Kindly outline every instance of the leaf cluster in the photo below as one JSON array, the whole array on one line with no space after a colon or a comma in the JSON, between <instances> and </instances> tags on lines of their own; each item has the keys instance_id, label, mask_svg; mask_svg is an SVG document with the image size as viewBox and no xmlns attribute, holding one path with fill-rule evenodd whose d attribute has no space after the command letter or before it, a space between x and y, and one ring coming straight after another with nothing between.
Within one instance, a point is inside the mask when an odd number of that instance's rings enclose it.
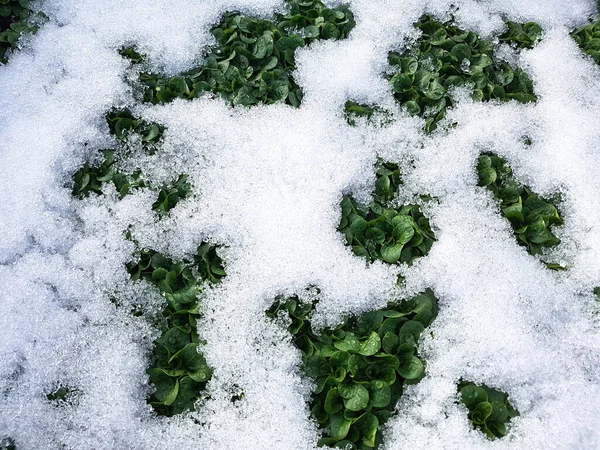
<instances>
[{"instance_id":1,"label":"leaf cluster","mask_svg":"<svg viewBox=\"0 0 600 450\"><path fill-rule=\"evenodd\" d=\"M191 192L191 185L187 180L188 176L182 173L173 184L163 187L159 192L157 201L152 205L152 209L156 211L161 215L165 215L173 208L177 205L179 201L187 197Z\"/></svg>"},{"instance_id":2,"label":"leaf cluster","mask_svg":"<svg viewBox=\"0 0 600 450\"><path fill-rule=\"evenodd\" d=\"M29 8L30 0L0 0L0 64L7 63L6 54L8 50L15 47L19 38L25 33L35 33L38 27L27 22L33 12Z\"/></svg>"},{"instance_id":3,"label":"leaf cluster","mask_svg":"<svg viewBox=\"0 0 600 450\"><path fill-rule=\"evenodd\" d=\"M563 224L557 206L558 201L546 200L536 194L527 187L519 183L514 177L511 169L503 158L490 154L483 154L479 156L477 168L479 185L488 188L499 202L503 216L509 220L520 245L526 246L529 253L535 255L542 253L543 247L553 247L561 242L551 231L552 226Z\"/></svg>"},{"instance_id":4,"label":"leaf cluster","mask_svg":"<svg viewBox=\"0 0 600 450\"><path fill-rule=\"evenodd\" d=\"M484 385L479 386L471 382L461 382L459 385L459 390L461 401L467 408L469 412L468 417L472 422L474 427L485 433L487 437L491 439L504 437L507 433L507 426L511 419L519 415L509 402L507 394Z\"/></svg>"},{"instance_id":5,"label":"leaf cluster","mask_svg":"<svg viewBox=\"0 0 600 450\"><path fill-rule=\"evenodd\" d=\"M205 387L212 375L212 371L202 354L198 352L198 347L201 343L197 331L197 320L200 316L200 301L201 281L218 282L225 274L221 260L216 253L216 247L204 242L198 249L193 261L175 261L152 250L142 251L138 262L129 264L127 268L133 280L144 279L155 285L165 298L167 305L163 312L164 322L161 335L155 342L153 361L147 372L156 389L148 401L159 415L170 416L194 409L195 402L200 398Z\"/></svg>"},{"instance_id":6,"label":"leaf cluster","mask_svg":"<svg viewBox=\"0 0 600 450\"><path fill-rule=\"evenodd\" d=\"M73 175L73 182L72 194L80 198L86 197L91 193L102 194L102 186L104 182L112 182L122 198L134 188L147 186L141 171L136 171L130 174L123 173L118 170L119 154L116 150L103 150L103 158L100 165L94 165L86 164ZM150 154L154 152L165 130L163 126L137 119L127 110L113 110L106 114L106 118L110 133L122 143L126 142L129 135L135 133L140 135L144 151ZM180 199L188 195L190 191L190 186L185 180L186 176L182 174L172 187L166 186L160 191L158 201L153 205L153 209L163 213L175 206Z\"/></svg>"},{"instance_id":7,"label":"leaf cluster","mask_svg":"<svg viewBox=\"0 0 600 450\"><path fill-rule=\"evenodd\" d=\"M70 402L73 398L76 393L76 390L68 386L62 386L62 385L50 393L46 395L47 400L54 402L58 404L65 404Z\"/></svg>"},{"instance_id":8,"label":"leaf cluster","mask_svg":"<svg viewBox=\"0 0 600 450\"><path fill-rule=\"evenodd\" d=\"M531 79L520 69L513 69L508 63L493 61L493 43L482 39L475 33L463 30L448 22L442 23L429 16L424 16L414 25L423 32L415 44L401 54L394 52L389 52L388 59L393 71L387 75L396 100L406 107L409 113L425 118L425 132L432 132L436 127L438 122L444 117L446 109L456 104L449 91L452 87L464 86L472 89L472 98L481 101L495 99L506 101L514 99L524 103L537 100ZM528 42L519 32L518 28L513 24L505 38L509 42ZM527 30L533 33L533 26L527 26Z\"/></svg>"},{"instance_id":9,"label":"leaf cluster","mask_svg":"<svg viewBox=\"0 0 600 450\"><path fill-rule=\"evenodd\" d=\"M155 123L151 123L135 118L128 110L113 110L106 113L106 118L109 128L110 133L120 141L125 142L130 134L135 133L141 136L143 149L146 153L153 154L157 144L162 137L165 127Z\"/></svg>"},{"instance_id":10,"label":"leaf cluster","mask_svg":"<svg viewBox=\"0 0 600 450\"><path fill-rule=\"evenodd\" d=\"M572 32L571 35L582 50L587 54L592 57L596 64L600 64L600 20L588 24Z\"/></svg>"},{"instance_id":11,"label":"leaf cluster","mask_svg":"<svg viewBox=\"0 0 600 450\"><path fill-rule=\"evenodd\" d=\"M381 432L377 428L390 418L401 395L405 383L417 383L424 375L424 364L415 351L420 335L437 315L437 301L432 291L428 290L408 301L398 304L391 304L385 309L347 317L337 327L324 330L318 334L313 331L310 322L310 315L314 308L313 304L300 303L297 298L276 301L267 312L267 317L274 318L286 313L292 321L287 330L292 334L295 346L301 350L304 373L315 380L316 387L313 393L310 411L322 429L326 429L326 436L319 441L320 446L325 445L357 449L372 449L378 447L381 441Z\"/></svg>"},{"instance_id":12,"label":"leaf cluster","mask_svg":"<svg viewBox=\"0 0 600 450\"><path fill-rule=\"evenodd\" d=\"M230 104L249 106L261 103L270 104L282 101L296 107L300 105L302 98L302 90L294 81L291 74L295 67L295 50L319 39L344 39L355 24L352 13L345 5L329 9L319 0L287 0L288 8L287 13L275 15L275 21L245 16L233 11L224 15L221 22L211 30L217 44L208 49L204 65L174 77L166 78L158 74L144 73L139 78L146 86L144 100L155 104L168 102L176 98L192 99L207 91L222 95Z\"/></svg>"},{"instance_id":13,"label":"leaf cluster","mask_svg":"<svg viewBox=\"0 0 600 450\"><path fill-rule=\"evenodd\" d=\"M146 185L141 171L137 171L131 174L126 174L118 171L116 166L117 158L114 150L103 150L104 159L99 166L91 165L87 163L74 174L73 179L74 182L72 190L72 194L80 198L86 197L91 193L102 194L102 186L104 182L112 182L121 198L128 194L132 188L143 187Z\"/></svg>"},{"instance_id":14,"label":"leaf cluster","mask_svg":"<svg viewBox=\"0 0 600 450\"><path fill-rule=\"evenodd\" d=\"M513 47L521 49L525 48L530 49L534 47L541 38L543 30L536 22L529 22L522 24L508 21L510 22L506 22L507 30L503 34L499 36L499 41L510 45Z\"/></svg>"},{"instance_id":15,"label":"leaf cluster","mask_svg":"<svg viewBox=\"0 0 600 450\"><path fill-rule=\"evenodd\" d=\"M344 110L346 120L349 125L354 126L356 125L355 117L363 117L370 121L377 115L381 119L379 123L382 125L389 123L390 121L389 113L384 109L376 105L360 104L353 101L347 101Z\"/></svg>"},{"instance_id":16,"label":"leaf cluster","mask_svg":"<svg viewBox=\"0 0 600 450\"><path fill-rule=\"evenodd\" d=\"M344 234L348 243L357 256L364 256L371 262L379 260L392 264L397 262L411 264L417 258L426 255L429 251L435 239L428 220L421 212L419 207L415 205L406 205L395 208L386 207L394 197L401 182L399 169L396 164L379 161L376 166L377 178L372 202L366 207L362 207L349 197L344 197L341 203L342 215L338 230Z\"/></svg>"}]
</instances>

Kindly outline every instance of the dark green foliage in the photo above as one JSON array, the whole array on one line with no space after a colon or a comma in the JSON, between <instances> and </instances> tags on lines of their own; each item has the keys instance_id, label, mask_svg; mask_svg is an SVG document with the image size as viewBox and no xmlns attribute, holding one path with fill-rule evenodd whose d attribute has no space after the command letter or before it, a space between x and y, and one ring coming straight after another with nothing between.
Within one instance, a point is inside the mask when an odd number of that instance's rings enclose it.
<instances>
[{"instance_id":1,"label":"dark green foliage","mask_svg":"<svg viewBox=\"0 0 600 450\"><path fill-rule=\"evenodd\" d=\"M354 117L363 117L369 120L372 119L375 114L380 114L384 120L382 123L385 123L389 116L384 109L378 106L374 105L359 104L355 102L351 101L347 101L345 105L345 116L347 121L349 125L353 126L357 125Z\"/></svg>"},{"instance_id":2,"label":"dark green foliage","mask_svg":"<svg viewBox=\"0 0 600 450\"><path fill-rule=\"evenodd\" d=\"M155 285L165 298L167 305L163 312L164 320L161 336L156 340L153 355L153 362L147 372L156 389L148 401L159 415L170 416L194 409L194 404L200 397L208 381L212 375L212 370L207 364L203 355L196 350L200 342L196 327L201 307L198 295L201 289L201 279L216 283L225 275L221 259L217 256L215 247L204 242L198 249L193 261L175 261L152 250L142 251L139 262L130 264L127 268L133 280L144 279Z\"/></svg>"},{"instance_id":3,"label":"dark green foliage","mask_svg":"<svg viewBox=\"0 0 600 450\"><path fill-rule=\"evenodd\" d=\"M504 437L507 433L507 426L511 419L519 415L519 414L511 405L506 394L498 390L489 387L485 385L480 386L470 382L461 382L459 385L459 391L462 403L466 406L469 412L468 417L472 422L474 427L485 433L487 437L491 439Z\"/></svg>"},{"instance_id":4,"label":"dark green foliage","mask_svg":"<svg viewBox=\"0 0 600 450\"><path fill-rule=\"evenodd\" d=\"M366 207L360 207L351 197L344 197L341 204L342 216L338 230L345 234L348 244L352 246L354 253L358 256L365 256L371 263L375 260L381 260L390 263L406 263L411 264L413 260L428 253L435 239L428 220L416 205L407 205L396 208L386 207L393 198L401 182L399 169L397 165L379 161L376 166L377 174L376 186L372 202Z\"/></svg>"},{"instance_id":5,"label":"dark green foliage","mask_svg":"<svg viewBox=\"0 0 600 450\"><path fill-rule=\"evenodd\" d=\"M145 57L145 55L138 52L132 47L122 47L122 48L118 50L119 54L125 58L129 59L131 62L135 63L139 63L143 61Z\"/></svg>"},{"instance_id":6,"label":"dark green foliage","mask_svg":"<svg viewBox=\"0 0 600 450\"><path fill-rule=\"evenodd\" d=\"M157 201L152 205L152 209L163 215L167 214L172 208L176 206L179 201L187 197L191 191L191 186L187 181L187 175L180 175L177 180L172 185L163 187L160 191Z\"/></svg>"},{"instance_id":7,"label":"dark green foliage","mask_svg":"<svg viewBox=\"0 0 600 450\"><path fill-rule=\"evenodd\" d=\"M0 0L0 64L7 63L6 54L8 50L15 47L20 36L25 33L35 33L39 27L29 24L28 20L33 12L29 8L30 0Z\"/></svg>"},{"instance_id":8,"label":"dark green foliage","mask_svg":"<svg viewBox=\"0 0 600 450\"><path fill-rule=\"evenodd\" d=\"M593 292L596 296L599 301L600 299L600 287L595 287L593 290Z\"/></svg>"},{"instance_id":9,"label":"dark green foliage","mask_svg":"<svg viewBox=\"0 0 600 450\"><path fill-rule=\"evenodd\" d=\"M581 49L587 54L592 57L597 64L600 64L600 20L588 24L576 30L571 34Z\"/></svg>"},{"instance_id":10,"label":"dark green foliage","mask_svg":"<svg viewBox=\"0 0 600 450\"><path fill-rule=\"evenodd\" d=\"M161 125L155 123L151 123L135 118L128 110L113 110L106 114L106 119L109 126L110 133L116 137L119 141L126 141L127 137L132 133L140 134L144 151L151 154L155 151L155 146L160 140L164 132L165 128Z\"/></svg>"},{"instance_id":11,"label":"dark green foliage","mask_svg":"<svg viewBox=\"0 0 600 450\"><path fill-rule=\"evenodd\" d=\"M57 389L50 393L45 396L50 401L58 403L66 403L70 401L74 394L75 390L67 386L60 385Z\"/></svg>"},{"instance_id":12,"label":"dark green foliage","mask_svg":"<svg viewBox=\"0 0 600 450\"><path fill-rule=\"evenodd\" d=\"M100 166L95 166L86 164L73 175L74 182L72 194L81 198L88 196L91 193L102 194L102 186L104 182L111 182L113 183L121 198L128 194L132 188L141 187L145 186L145 184L141 171L137 171L132 174L125 174L118 171L115 166L116 160L115 150L103 150L104 158Z\"/></svg>"},{"instance_id":13,"label":"dark green foliage","mask_svg":"<svg viewBox=\"0 0 600 450\"><path fill-rule=\"evenodd\" d=\"M192 99L206 92L220 94L233 105L251 106L259 103L270 104L282 101L297 107L302 99L302 90L293 80L291 73L295 68L295 50L319 39L344 39L354 26L353 15L346 6L340 6L332 9L325 7L320 0L288 0L288 13L276 15L275 21L244 16L236 12L228 13L223 16L221 23L211 30L216 40L216 45L208 49L204 65L172 78L165 78L157 74L142 74L140 78L147 88L143 100L154 103L165 103L177 98Z\"/></svg>"},{"instance_id":14,"label":"dark green foliage","mask_svg":"<svg viewBox=\"0 0 600 450\"><path fill-rule=\"evenodd\" d=\"M556 246L560 241L551 231L552 226L563 224L557 208L558 200L545 200L533 192L527 187L522 185L513 177L512 170L503 159L492 154L482 154L479 158L477 168L480 186L484 186L491 190L495 197L499 202L504 216L510 221L519 244L527 247L529 254L536 255L542 253L542 248ZM549 268L555 268L553 264L549 264Z\"/></svg>"},{"instance_id":15,"label":"dark green foliage","mask_svg":"<svg viewBox=\"0 0 600 450\"><path fill-rule=\"evenodd\" d=\"M493 61L493 43L481 39L475 33L462 30L449 22L441 23L429 16L424 16L415 26L421 30L422 34L413 47L400 54L391 51L388 58L393 70L387 77L392 85L394 96L411 114L418 115L426 119L425 132L431 132L436 128L436 124L443 118L447 107L454 106L455 102L449 92L450 88L457 86L466 86L473 90L472 97L479 101L496 99L506 101L513 99L524 103L538 100L533 91L532 80L521 70L512 68L506 63ZM524 45L528 42L513 25L505 39ZM532 30L533 26L528 26L527 30Z\"/></svg>"},{"instance_id":16,"label":"dark green foliage","mask_svg":"<svg viewBox=\"0 0 600 450\"><path fill-rule=\"evenodd\" d=\"M375 449L381 444L381 431L377 428L390 418L403 391L403 385L417 383L424 375L424 364L416 352L417 343L421 334L437 315L437 300L430 290L406 302L389 305L387 309L370 312L357 316L346 317L342 323L334 328L315 333L311 327L310 318L314 305L299 302L296 298L277 301L267 312L268 317L274 318L281 314L288 314L292 322L287 330L292 334L294 345L302 351L303 371L315 380L316 386L311 403L311 413L326 433L318 444L342 447L348 445L353 449Z\"/></svg>"},{"instance_id":17,"label":"dark green foliage","mask_svg":"<svg viewBox=\"0 0 600 450\"><path fill-rule=\"evenodd\" d=\"M543 31L541 27L536 23L530 22L523 24L512 22L507 22L507 31L500 36L499 41L521 49L525 48L532 49L540 39Z\"/></svg>"},{"instance_id":18,"label":"dark green foliage","mask_svg":"<svg viewBox=\"0 0 600 450\"><path fill-rule=\"evenodd\" d=\"M80 198L86 197L92 192L102 195L102 183L107 182L112 182L119 193L121 198L128 194L132 188L145 186L143 175L140 170L128 175L117 170L118 156L116 150L103 150L103 160L99 166L86 164L74 174L74 182L72 193ZM153 153L164 131L164 127L154 123L149 123L135 118L127 110L113 110L106 114L106 118L110 133L120 141L125 142L131 133L137 133L141 136L143 149L148 153Z\"/></svg>"},{"instance_id":19,"label":"dark green foliage","mask_svg":"<svg viewBox=\"0 0 600 450\"><path fill-rule=\"evenodd\" d=\"M17 448L13 439L9 438L0 438L0 450L16 450Z\"/></svg>"}]
</instances>

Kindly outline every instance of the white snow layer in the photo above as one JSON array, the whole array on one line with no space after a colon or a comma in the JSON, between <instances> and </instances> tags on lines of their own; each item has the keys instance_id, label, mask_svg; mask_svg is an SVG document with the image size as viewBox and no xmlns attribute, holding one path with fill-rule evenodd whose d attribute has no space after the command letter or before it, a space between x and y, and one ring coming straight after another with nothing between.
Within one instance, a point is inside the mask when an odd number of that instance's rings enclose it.
<instances>
[{"instance_id":1,"label":"white snow layer","mask_svg":"<svg viewBox=\"0 0 600 450\"><path fill-rule=\"evenodd\" d=\"M0 437L14 437L19 449L313 449L320 435L306 407L312 385L298 369L300 357L284 331L263 316L276 295L299 293L311 285L322 289L318 321L332 324L347 312L360 312L381 307L392 297L407 297L429 286L437 293L442 308L420 350L427 362L427 378L407 390L385 430L385 449L600 449L600 331L591 289L600 284L600 126L600 69L581 53L568 34L569 27L583 24L596 8L591 0L438 0L350 0L358 24L346 41L318 43L298 51L296 79L307 95L301 109L278 106L231 109L222 100L205 98L158 107L135 103L128 66L115 49L132 43L149 56L153 69L175 74L200 62L202 48L211 42L208 30L224 11L236 9L267 16L283 6L277 0L145 0L141 1L49 0L39 5L50 19L0 71L0 325ZM394 108L390 89L382 76L388 52L416 37L412 24L426 11L442 17L453 11L459 24L491 37L502 29L502 19L536 21L545 27L544 41L517 61L532 76L540 101L533 105L460 102L447 119L458 123L458 128L426 137L420 119L408 118L397 108L396 120L385 129L347 125L341 113L348 98ZM157 418L148 404L147 356L158 333L146 320L114 306L110 299L159 311L162 298L149 285L131 282L124 268L134 249L123 233L129 225L139 243L179 258L191 254L203 239L222 244L227 276L219 287L208 291L199 333L207 342L204 351L215 372L209 386L210 398L194 412L178 418ZM405 198L427 193L439 199L426 209L438 239L430 253L409 269L370 264L352 254L337 231L341 195L352 192L365 199L374 179L372 165L378 156L402 164ZM154 181L188 173L196 195L180 203L168 219L157 221L150 207L155 193L142 189L120 201L115 192L81 201L71 198L69 183L73 173L98 149L112 145L103 114L113 106L129 106L142 116L166 125L164 145L155 155L135 160ZM563 242L551 255L571 267L567 272L552 272L518 245L489 192L476 186L475 164L480 151L493 151L506 158L519 178L543 195L562 191L565 224L559 232ZM501 388L520 412L506 438L492 442L471 428L455 390L460 378ZM76 387L75 401L57 406L45 399L60 384ZM233 391L242 389L245 397L234 404L229 401ZM406 276L406 287L394 286L399 270ZM534 144L525 148L521 137L528 135Z\"/></svg>"}]
</instances>

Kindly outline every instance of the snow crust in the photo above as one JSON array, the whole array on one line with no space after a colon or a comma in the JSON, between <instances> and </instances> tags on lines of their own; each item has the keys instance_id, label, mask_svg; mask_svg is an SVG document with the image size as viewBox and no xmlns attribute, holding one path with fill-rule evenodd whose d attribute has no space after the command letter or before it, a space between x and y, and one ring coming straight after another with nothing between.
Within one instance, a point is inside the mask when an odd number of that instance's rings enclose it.
<instances>
[{"instance_id":1,"label":"snow crust","mask_svg":"<svg viewBox=\"0 0 600 450\"><path fill-rule=\"evenodd\" d=\"M218 99L204 98L157 107L138 103L129 64L115 50L132 43L149 56L151 68L173 74L201 62L203 46L212 43L208 30L224 11L236 9L267 17L284 6L276 0L138 1L47 0L38 5L50 19L0 71L0 298L0 437L14 437L19 449L314 449L320 436L306 405L312 386L298 368L300 357L283 329L263 316L277 294L301 294L311 287L321 290L316 320L319 325L333 324L345 313L371 310L431 287L440 300L441 310L420 350L427 362L427 378L407 390L386 428L385 449L600 449L600 328L592 288L600 285L600 127L600 69L577 48L567 31L584 23L595 10L594 1L496 1L350 0L358 24L346 41L318 43L298 51L296 80L305 90L305 101L299 110L281 105L232 109ZM390 87L382 77L389 50L400 50L416 36L412 24L425 12L445 17L454 12L458 24L490 37L502 30L502 19L539 22L545 29L544 40L533 49L511 57L532 76L539 101L536 105L473 103L465 95L446 120L459 123L453 130L425 136L419 119L409 117L393 103ZM176 418L157 418L146 403L148 354L158 333L146 318L128 314L135 304L157 315L163 300L149 285L131 282L124 268L135 249L124 233L128 226L138 243L178 258L191 255L203 239L222 244L227 276L219 287L207 289L200 330L208 363L215 368L206 400L195 412ZM367 200L374 178L372 166L378 156L401 164L404 182L402 200L428 193L438 199L425 208L438 238L430 253L410 268L371 264L353 255L337 231L341 196L350 193ZM189 173L195 196L180 203L168 218L158 221L151 209L156 193L143 188L121 200L109 186L106 196L75 200L70 192L71 175L99 149L113 145L103 114L113 106L132 108L137 115L167 126L162 147L154 156L137 155L130 161L158 183ZM562 192L565 225L558 231L563 243L548 254L570 267L566 272L552 272L518 245L490 193L477 186L475 164L481 151L493 151L508 160L518 177L542 195ZM472 429L456 394L456 383L462 378L503 389L519 412L506 439L491 441ZM366 124L348 127L341 112L347 99L383 105L394 112L394 121L383 129ZM61 384L74 389L71 401L56 405L45 398ZM405 287L395 286L400 271L407 278ZM231 396L243 392L243 399L232 404Z\"/></svg>"}]
</instances>

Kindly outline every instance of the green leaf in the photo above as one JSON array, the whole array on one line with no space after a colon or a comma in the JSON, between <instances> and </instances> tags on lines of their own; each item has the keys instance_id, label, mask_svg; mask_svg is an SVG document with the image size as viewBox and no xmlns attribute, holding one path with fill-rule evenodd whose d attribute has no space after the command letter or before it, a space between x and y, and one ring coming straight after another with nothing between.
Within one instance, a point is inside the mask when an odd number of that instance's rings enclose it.
<instances>
[{"instance_id":1,"label":"green leaf","mask_svg":"<svg viewBox=\"0 0 600 450\"><path fill-rule=\"evenodd\" d=\"M345 438L348 434L352 422L345 419L342 415L334 414L329 416L329 432L332 438L336 440L341 440Z\"/></svg>"},{"instance_id":2,"label":"green leaf","mask_svg":"<svg viewBox=\"0 0 600 450\"><path fill-rule=\"evenodd\" d=\"M166 331L161 337L156 340L157 343L161 344L168 349L170 353L174 354L185 347L186 345L190 343L190 335L182 331L175 327L173 327Z\"/></svg>"},{"instance_id":3,"label":"green leaf","mask_svg":"<svg viewBox=\"0 0 600 450\"><path fill-rule=\"evenodd\" d=\"M375 440L379 423L379 421L375 415L370 413L368 413L355 423L361 434L362 439L362 443L366 446L370 448L375 447Z\"/></svg>"},{"instance_id":4,"label":"green leaf","mask_svg":"<svg viewBox=\"0 0 600 450\"><path fill-rule=\"evenodd\" d=\"M337 388L333 388L328 391L324 404L325 411L329 414L336 414L342 410L344 406L343 399L339 396Z\"/></svg>"},{"instance_id":5,"label":"green leaf","mask_svg":"<svg viewBox=\"0 0 600 450\"><path fill-rule=\"evenodd\" d=\"M384 261L391 264L396 263L400 259L400 255L404 244L396 244L394 245L384 245L381 250L381 256Z\"/></svg>"},{"instance_id":6,"label":"green leaf","mask_svg":"<svg viewBox=\"0 0 600 450\"><path fill-rule=\"evenodd\" d=\"M162 369L149 369L148 372L151 381L155 386L156 390L154 394L153 394L159 402L167 406L172 404L176 400L179 390L179 379L168 376Z\"/></svg>"},{"instance_id":7,"label":"green leaf","mask_svg":"<svg viewBox=\"0 0 600 450\"><path fill-rule=\"evenodd\" d=\"M487 402L488 398L487 394L484 389L478 386L472 384L463 387L460 390L461 399L462 401L468 409L475 409L476 405L482 402Z\"/></svg>"},{"instance_id":8,"label":"green leaf","mask_svg":"<svg viewBox=\"0 0 600 450\"><path fill-rule=\"evenodd\" d=\"M371 406L378 408L384 408L388 406L391 400L391 390L389 385L385 382L381 380L377 380L370 383L370 396Z\"/></svg>"},{"instance_id":9,"label":"green leaf","mask_svg":"<svg viewBox=\"0 0 600 450\"><path fill-rule=\"evenodd\" d=\"M384 336L382 340L382 347L385 352L389 354L395 353L399 342L398 336L394 333L390 331L387 331Z\"/></svg>"},{"instance_id":10,"label":"green leaf","mask_svg":"<svg viewBox=\"0 0 600 450\"><path fill-rule=\"evenodd\" d=\"M398 374L404 378L409 380L416 379L422 376L424 372L424 366L421 360L415 356L411 356L403 361L401 363L397 370Z\"/></svg>"},{"instance_id":11,"label":"green leaf","mask_svg":"<svg viewBox=\"0 0 600 450\"><path fill-rule=\"evenodd\" d=\"M352 384L342 385L339 388L339 394L343 399L344 407L351 411L359 411L365 409L369 402L369 393L366 387L361 384L351 383Z\"/></svg>"},{"instance_id":12,"label":"green leaf","mask_svg":"<svg viewBox=\"0 0 600 450\"><path fill-rule=\"evenodd\" d=\"M414 221L408 216L399 215L395 218L394 222L396 222L393 231L393 236L396 241L396 244L401 244L402 246L406 244L413 238L414 234ZM396 219L405 219L400 221Z\"/></svg>"},{"instance_id":13,"label":"green leaf","mask_svg":"<svg viewBox=\"0 0 600 450\"><path fill-rule=\"evenodd\" d=\"M377 353L381 347L381 340L377 332L372 331L366 340L361 342L360 348L358 353L364 356L369 356L373 355Z\"/></svg>"}]
</instances>

